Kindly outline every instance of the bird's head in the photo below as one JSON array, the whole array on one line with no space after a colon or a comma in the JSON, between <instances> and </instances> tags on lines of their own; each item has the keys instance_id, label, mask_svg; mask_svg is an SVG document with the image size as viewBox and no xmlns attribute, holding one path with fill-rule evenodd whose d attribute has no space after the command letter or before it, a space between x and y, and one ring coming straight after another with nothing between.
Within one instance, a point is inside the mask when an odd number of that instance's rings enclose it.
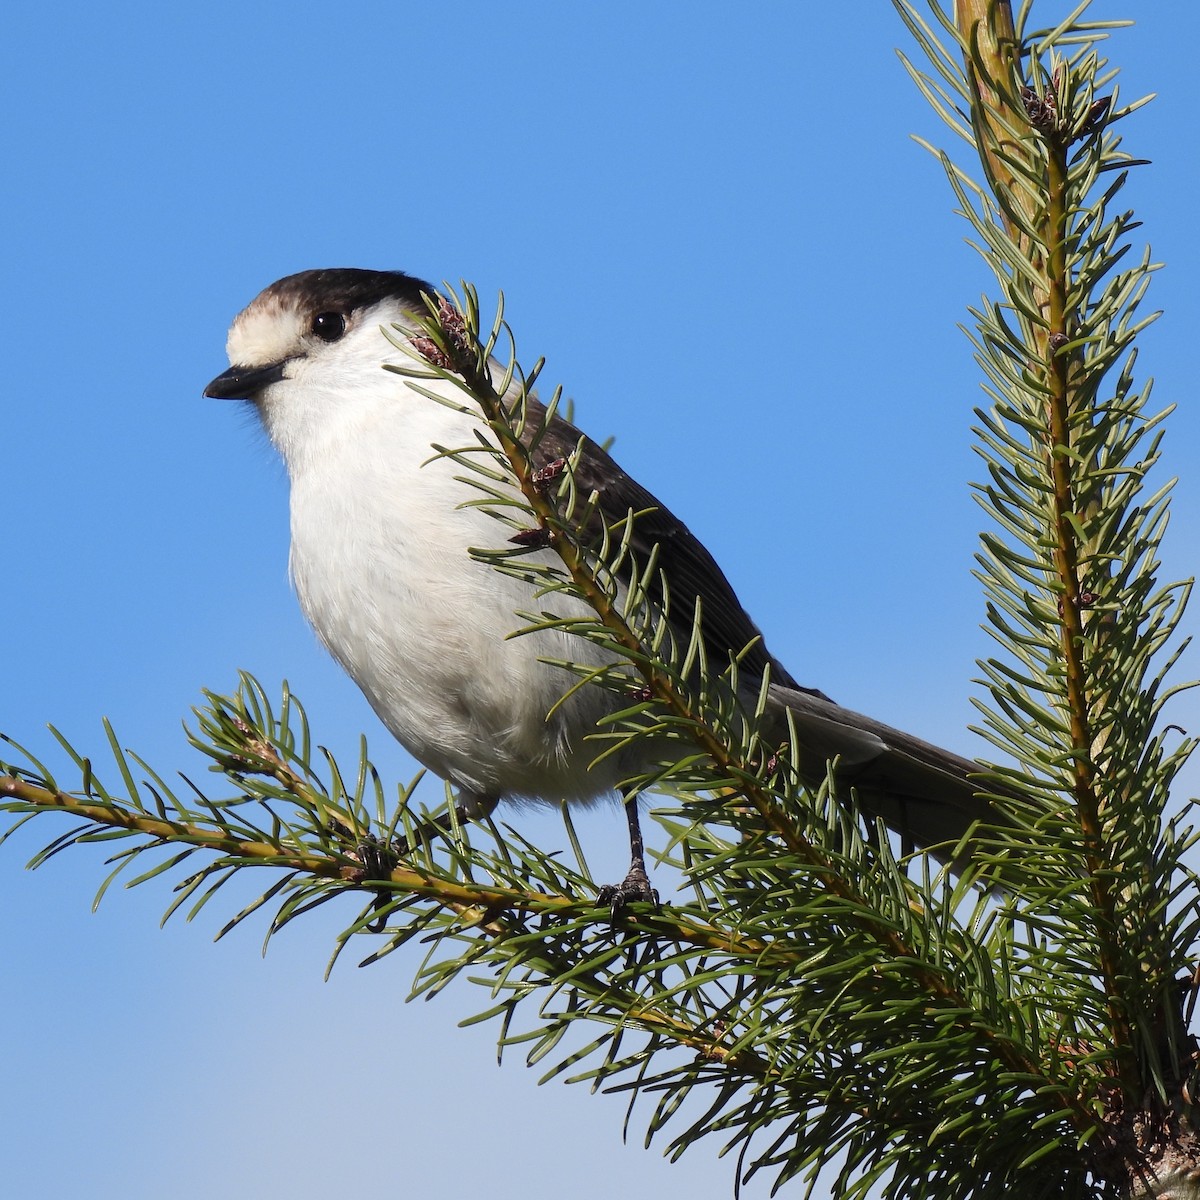
<instances>
[{"instance_id":1,"label":"bird's head","mask_svg":"<svg viewBox=\"0 0 1200 1200\"><path fill-rule=\"evenodd\" d=\"M263 290L234 320L226 342L230 368L211 381L204 391L206 397L253 401L270 436L289 462L312 437L321 438L383 397L394 398L401 385L395 376L380 369L389 358L403 359L382 334L381 328L398 325L412 330L415 317L427 312L422 297L435 292L429 284L402 273L345 268L311 270L284 277Z\"/></svg>"}]
</instances>

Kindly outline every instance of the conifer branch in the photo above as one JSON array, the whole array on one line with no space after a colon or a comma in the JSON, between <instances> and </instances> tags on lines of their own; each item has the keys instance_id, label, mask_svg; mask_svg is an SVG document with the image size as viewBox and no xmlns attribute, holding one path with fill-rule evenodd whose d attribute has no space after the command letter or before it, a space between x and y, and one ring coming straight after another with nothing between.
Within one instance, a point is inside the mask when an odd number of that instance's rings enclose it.
<instances>
[{"instance_id":1,"label":"conifer branch","mask_svg":"<svg viewBox=\"0 0 1200 1200\"><path fill-rule=\"evenodd\" d=\"M531 389L542 367L495 366L496 343L510 334L501 307L485 332L475 291L433 302L405 386L483 416L493 440L431 451L454 462L509 541L473 554L546 595L583 601L595 618L526 612L527 630L562 629L611 651L613 669L560 664L578 687L609 687L628 701L595 736L598 757L643 739L672 751L625 785L666 794L664 867L683 879L685 896L657 913L639 907L614 925L594 901L594 882L564 806L563 822L576 864L488 821L464 829L454 808L417 809L412 785L389 798L365 752L350 772L313 743L301 707L286 690L277 709L248 675L233 696L207 695L191 745L206 757L223 795L168 781L107 733L122 786L110 793L87 758L59 739L81 780L72 791L29 755L0 766L0 806L17 826L44 814L71 814L81 823L47 843L30 865L91 842L109 849L112 879L175 881L167 912L195 917L230 878L266 865L276 880L223 924L220 934L262 912L272 933L329 900L357 905L334 947L369 946L363 965L423 941L412 992L430 997L458 976L486 985L500 1045L557 1074L653 1100L651 1135L675 1118L698 1086L709 1090L670 1149L718 1134L739 1151L739 1179L770 1169L780 1183L833 1166L839 1195L884 1178L889 1199L974 1200L1012 1195L1111 1200L1197 1176L1192 1104L1200 1079L1184 996L1200 939L1199 881L1184 858L1198 836L1166 808L1171 782L1195 745L1163 721L1188 585L1156 582L1170 485L1141 491L1159 455L1163 418L1134 384L1133 340L1149 319L1137 315L1153 266L1147 253L1126 259L1132 214L1109 212L1130 164L1111 128L1138 105L1120 108L1095 46L1109 26L1081 22L1082 6L1056 29L1028 34L1029 0L1016 15L1004 0L928 1L932 24L907 0L896 5L932 66L908 70L941 117L979 153L983 185L937 152L1001 292L975 312L974 341L993 407L976 415L986 478L976 493L993 520L977 557L998 655L984 661L983 734L1012 762L993 771L1012 823L980 831L953 875L919 854L906 858L832 786L804 787L798 739L767 745L766 683L752 712L740 702L737 661L707 662L699 606L682 637L666 622L671 582L633 537L639 513L606 524L574 474L579 456L538 457L549 417L531 417ZM1000 876L1009 891L987 895L977 884ZM590 1040L561 1050L563 1035L585 1029Z\"/></svg>"},{"instance_id":2,"label":"conifer branch","mask_svg":"<svg viewBox=\"0 0 1200 1200\"><path fill-rule=\"evenodd\" d=\"M1113 885L1114 873L1105 842L1095 781L1093 719L1106 697L1097 695L1084 660L1087 612L1097 567L1086 562L1078 478L1090 464L1080 456L1080 430L1091 421L1086 397L1080 395L1082 349L1072 337L1079 324L1070 293L1078 295L1077 266L1069 261L1073 218L1069 196L1069 150L1074 136L1069 68L1061 59L1050 78L1022 80L1010 0L957 0L956 15L960 33L969 49L964 65L977 101L975 125L980 160L1005 217L1005 225L1038 277L1029 297L1040 316L1031 326L1030 386L1044 395L1047 415L1046 452L1053 497L1053 553L1060 618L1059 645L1065 682L1073 797L1084 840L1085 868L1097 913L1098 963L1109 1002L1109 1017L1116 1046L1124 1048L1120 1069L1129 1101L1143 1092L1132 1050L1132 1031L1120 999L1121 958L1115 946L1119 923ZM1041 183L1037 188L1018 186L1021 178Z\"/></svg>"}]
</instances>

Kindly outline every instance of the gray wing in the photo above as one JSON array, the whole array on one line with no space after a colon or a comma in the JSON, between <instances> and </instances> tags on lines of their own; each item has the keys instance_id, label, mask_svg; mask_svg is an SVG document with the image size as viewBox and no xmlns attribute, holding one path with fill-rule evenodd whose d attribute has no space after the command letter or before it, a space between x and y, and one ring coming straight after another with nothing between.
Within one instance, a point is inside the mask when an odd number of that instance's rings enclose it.
<instances>
[{"instance_id":1,"label":"gray wing","mask_svg":"<svg viewBox=\"0 0 1200 1200\"><path fill-rule=\"evenodd\" d=\"M770 693L781 732L786 729L784 710L790 711L802 754L801 773L812 787L821 785L830 759L838 758L837 782L854 788L864 809L909 840L923 846L958 842L975 823L1007 823L981 791L979 764L836 704L820 691L802 687L768 650L759 630L738 599L734 589L706 548L666 506L620 468L610 455L565 420L555 417L531 454L539 468L582 447L576 477L580 491L597 493L599 514L610 523L638 511L632 538L642 561L657 543L660 565L669 582L678 633L688 636L695 599L701 599L704 634L711 664L723 664L749 646L740 667L757 681L770 666ZM531 398L531 426L539 423L545 407Z\"/></svg>"},{"instance_id":2,"label":"gray wing","mask_svg":"<svg viewBox=\"0 0 1200 1200\"><path fill-rule=\"evenodd\" d=\"M761 633L740 602L731 584L706 548L664 504L621 469L612 456L567 421L555 416L532 452L535 465L542 468L557 458L567 458L581 446L581 457L574 477L582 494L597 493L599 517L610 524L626 517L631 510L639 514L633 526L633 547L643 564L653 547L658 545L659 565L670 585L672 622L685 641L691 629L695 600L701 600L704 637L711 664L719 668L728 663L730 655L745 652L740 669L759 681L769 664L772 680L794 689L805 690L767 650ZM539 423L545 406L530 398L531 426Z\"/></svg>"}]
</instances>

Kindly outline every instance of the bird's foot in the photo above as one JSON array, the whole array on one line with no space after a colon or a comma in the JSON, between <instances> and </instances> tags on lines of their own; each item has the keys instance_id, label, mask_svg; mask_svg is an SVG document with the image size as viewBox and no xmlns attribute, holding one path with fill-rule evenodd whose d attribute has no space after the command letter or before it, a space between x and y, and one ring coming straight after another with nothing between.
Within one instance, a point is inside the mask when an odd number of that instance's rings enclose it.
<instances>
[{"instance_id":1,"label":"bird's foot","mask_svg":"<svg viewBox=\"0 0 1200 1200\"><path fill-rule=\"evenodd\" d=\"M656 911L661 907L657 890L652 887L645 866L637 862L631 868L625 879L620 884L605 885L599 889L597 896L597 904L609 906L612 919L616 920L628 904L636 902L652 904Z\"/></svg>"},{"instance_id":2,"label":"bird's foot","mask_svg":"<svg viewBox=\"0 0 1200 1200\"><path fill-rule=\"evenodd\" d=\"M381 841L372 834L368 833L355 846L355 855L362 864L363 878L386 879L408 851L408 845L402 840L395 840L386 843Z\"/></svg>"},{"instance_id":3,"label":"bird's foot","mask_svg":"<svg viewBox=\"0 0 1200 1200\"><path fill-rule=\"evenodd\" d=\"M361 879L386 880L408 850L407 843L402 841L385 843L368 833L356 845L355 856L361 864ZM377 891L372 907L376 915L365 927L368 932L375 933L383 932L386 922L386 909L394 894L391 889L380 887Z\"/></svg>"}]
</instances>

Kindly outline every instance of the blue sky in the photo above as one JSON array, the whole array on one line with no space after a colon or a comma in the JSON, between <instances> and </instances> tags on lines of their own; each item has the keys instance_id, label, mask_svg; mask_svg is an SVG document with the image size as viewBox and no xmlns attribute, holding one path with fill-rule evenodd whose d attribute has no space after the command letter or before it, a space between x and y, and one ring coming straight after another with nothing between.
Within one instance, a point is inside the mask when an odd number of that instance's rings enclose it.
<instances>
[{"instance_id":1,"label":"blue sky","mask_svg":"<svg viewBox=\"0 0 1200 1200\"><path fill-rule=\"evenodd\" d=\"M362 729L385 776L407 780L413 768L304 626L288 587L285 479L248 413L199 395L222 368L227 322L265 283L306 266L377 266L504 291L521 353L577 399L576 416L707 541L792 673L852 706L968 753L974 658L991 650L970 569L982 518L967 489L980 472L967 433L980 392L968 345L956 326L987 283L938 166L907 135L947 140L894 57L906 34L889 4L667 4L30 6L10 12L0 63L6 125L3 402L4 556L2 729L50 755L49 721L100 759L100 716L162 771L187 764L179 723L204 687L228 691L241 667L301 695L322 742L352 758ZM675 1166L619 1137L623 1105L494 1061L494 1028L454 1026L488 999L461 986L431 1004L403 1005L416 954L320 980L336 923L322 916L292 928L260 959L260 926L211 946L219 915L157 928L169 895L162 884L112 894L91 914L101 855L75 853L32 875L20 870L36 838L0 850L0 953L5 964L5 1179L13 1195L318 1197L373 1181L433 1193L729 1196L733 1169L702 1144ZM1112 45L1126 97L1157 90L1161 98L1126 125L1127 149L1151 160L1126 193L1164 270L1150 294L1167 315L1144 339L1142 363L1160 404L1175 403L1162 476L1180 474L1163 576L1191 575L1200 538L1200 429L1190 348L1200 317L1194 199L1200 191L1193 47L1200 42L1200 12L1193 5L1112 3L1094 12L1140 19ZM615 811L589 815L581 826L600 874L624 868L623 824ZM520 813L526 833L555 838L553 819ZM1194 730L1198 701L1183 698L1173 718Z\"/></svg>"}]
</instances>

